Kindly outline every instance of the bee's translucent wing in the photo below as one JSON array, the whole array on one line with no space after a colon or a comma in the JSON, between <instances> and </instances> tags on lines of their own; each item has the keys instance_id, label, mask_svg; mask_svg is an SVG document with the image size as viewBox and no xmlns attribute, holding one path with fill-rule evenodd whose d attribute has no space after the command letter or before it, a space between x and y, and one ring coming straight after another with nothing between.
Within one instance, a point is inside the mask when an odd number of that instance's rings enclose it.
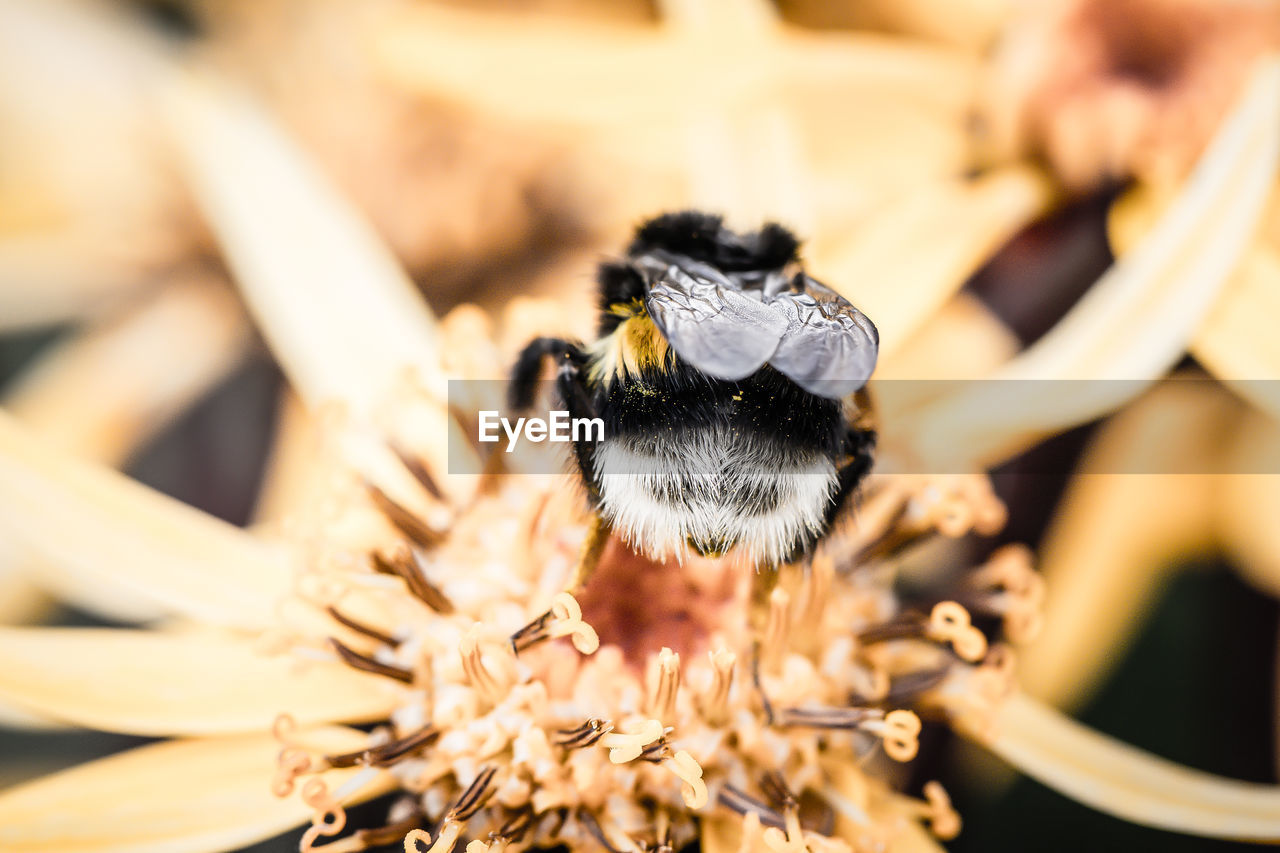
<instances>
[{"instance_id":1,"label":"bee's translucent wing","mask_svg":"<svg viewBox=\"0 0 1280 853\"><path fill-rule=\"evenodd\" d=\"M878 333L873 323L844 298L815 280L806 276L801 279L803 290L783 292L771 298L768 304L786 318L786 327L775 351L767 360L770 364L810 393L831 398L841 398L858 390L866 383L875 368L878 352Z\"/></svg>"},{"instance_id":2,"label":"bee's translucent wing","mask_svg":"<svg viewBox=\"0 0 1280 853\"><path fill-rule=\"evenodd\" d=\"M700 264L670 264L654 258L642 258L637 264L648 283L646 307L655 324L679 357L693 367L709 376L730 381L742 379L756 372L773 356L788 325L788 318L753 294L743 292L716 269Z\"/></svg>"}]
</instances>

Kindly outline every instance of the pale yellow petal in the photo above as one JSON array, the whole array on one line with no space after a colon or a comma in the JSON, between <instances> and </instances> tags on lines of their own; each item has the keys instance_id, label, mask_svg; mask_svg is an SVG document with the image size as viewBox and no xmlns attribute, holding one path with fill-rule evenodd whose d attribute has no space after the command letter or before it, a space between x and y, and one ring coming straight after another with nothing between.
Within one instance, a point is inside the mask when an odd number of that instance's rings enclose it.
<instances>
[{"instance_id":1,"label":"pale yellow petal","mask_svg":"<svg viewBox=\"0 0 1280 853\"><path fill-rule=\"evenodd\" d=\"M234 272L250 308L292 384L314 412L337 407L345 423L373 430L418 453L446 491L464 497L475 478L447 479L451 430L460 467L466 470L469 446L448 414L446 378L438 357L436 324L431 311L376 232L264 110L210 72L175 73L163 101L164 111L198 202ZM419 391L418 411L387 410L412 391Z\"/></svg>"},{"instance_id":2,"label":"pale yellow petal","mask_svg":"<svg viewBox=\"0 0 1280 853\"><path fill-rule=\"evenodd\" d=\"M1080 475L1071 480L1042 546L1038 564L1047 584L1043 629L1037 639L1019 651L1019 678L1029 694L1056 705L1078 706L1123 655L1123 646L1141 626L1143 616L1180 555L1210 548L1213 538L1212 518L1217 501L1212 474L1222 465L1221 450L1227 443L1242 408L1229 393L1204 381L1182 382L1176 378L1166 381L1105 424L1079 464Z\"/></svg>"},{"instance_id":3,"label":"pale yellow petal","mask_svg":"<svg viewBox=\"0 0 1280 853\"><path fill-rule=\"evenodd\" d=\"M1268 414L1253 411L1243 421L1231 444L1230 475L1219 478L1220 489L1214 505L1214 520L1221 544L1230 555L1237 570L1249 581L1268 594L1280 598L1280 526L1275 522L1280 516L1280 423Z\"/></svg>"},{"instance_id":4,"label":"pale yellow petal","mask_svg":"<svg viewBox=\"0 0 1280 853\"><path fill-rule=\"evenodd\" d=\"M324 466L318 463L318 455L324 445L319 432L319 425L295 393L286 390L280 397L273 441L253 515L256 523L279 523L304 504L312 489L321 485L319 475Z\"/></svg>"},{"instance_id":5,"label":"pale yellow petal","mask_svg":"<svg viewBox=\"0 0 1280 853\"><path fill-rule=\"evenodd\" d=\"M816 85L843 87L844 91L887 91L950 111L970 102L975 63L966 55L908 40L862 34L809 32L783 28L751 38L734 29L727 38L711 39L696 31L614 26L560 18L528 16L516 25L500 16L437 5L418 5L387 18L370 39L376 62L400 85L518 119L566 124L679 122L692 112L754 103L789 89Z\"/></svg>"},{"instance_id":6,"label":"pale yellow petal","mask_svg":"<svg viewBox=\"0 0 1280 853\"><path fill-rule=\"evenodd\" d=\"M383 720L396 704L396 694L387 680L359 673L338 662L304 660L286 655L269 657L249 639L213 631L176 633L103 629L0 628L0 696L36 712L88 727L145 735L203 735L267 730L278 713L290 713L300 724Z\"/></svg>"},{"instance_id":7,"label":"pale yellow petal","mask_svg":"<svg viewBox=\"0 0 1280 853\"><path fill-rule=\"evenodd\" d=\"M1270 319L1280 313L1280 244L1273 244L1260 234L1242 258L1211 309L1204 318L1192 342L1191 351L1201 364L1247 399L1268 411L1275 417L1280 417L1280 396L1271 380L1280 375L1280 339L1274 334ZM1108 236L1117 253L1127 251L1152 227L1171 201L1166 188L1150 184L1140 184L1124 194L1113 206L1108 217ZM1280 224L1280 183L1271 192L1269 208L1264 215L1267 222Z\"/></svg>"},{"instance_id":8,"label":"pale yellow petal","mask_svg":"<svg viewBox=\"0 0 1280 853\"><path fill-rule=\"evenodd\" d=\"M996 734L988 738L965 732L1010 764L1040 782L1080 802L1122 819L1161 829L1211 837L1280 842L1280 787L1240 782L1193 770L1150 754L1098 733L1023 695L1016 694L1007 700L997 720Z\"/></svg>"},{"instance_id":9,"label":"pale yellow petal","mask_svg":"<svg viewBox=\"0 0 1280 853\"><path fill-rule=\"evenodd\" d=\"M1203 365L1244 397L1267 411L1272 418L1280 419L1280 394L1274 381L1280 374L1280 336L1275 335L1274 318L1280 315L1280 249L1258 243L1243 259L1218 302L1206 318L1193 343L1192 352Z\"/></svg>"},{"instance_id":10,"label":"pale yellow petal","mask_svg":"<svg viewBox=\"0 0 1280 853\"><path fill-rule=\"evenodd\" d=\"M251 338L241 310L226 282L207 273L189 272L165 281L156 293L114 321L91 327L52 348L21 374L3 398L5 408L50 443L73 454L118 467L140 445L232 369L246 353Z\"/></svg>"},{"instance_id":11,"label":"pale yellow petal","mask_svg":"<svg viewBox=\"0 0 1280 853\"><path fill-rule=\"evenodd\" d=\"M880 333L882 357L888 358L909 339L911 334L961 288L966 280L988 256L1022 226L1046 209L1051 197L1045 176L1026 167L1012 167L975 179L950 181L910 194L882 209L844 242L812 258L813 273L837 289L874 320Z\"/></svg>"},{"instance_id":12,"label":"pale yellow petal","mask_svg":"<svg viewBox=\"0 0 1280 853\"><path fill-rule=\"evenodd\" d=\"M175 73L164 105L196 196L223 248L257 320L300 394L314 407L336 401L347 404L355 417L369 417L411 368L419 370L427 380L438 381L441 373L435 353L435 320L403 270L367 222L265 111L212 77Z\"/></svg>"},{"instance_id":13,"label":"pale yellow petal","mask_svg":"<svg viewBox=\"0 0 1280 853\"><path fill-rule=\"evenodd\" d=\"M899 430L914 451L933 464L956 466L955 448L963 448L974 464L990 466L1045 436L1101 415L1134 396L1181 357L1207 310L1241 257L1261 216L1280 154L1280 60L1262 63L1241 100L1219 131L1177 197L1149 234L1130 252L1123 256L1048 334L991 378L1001 380L966 388L919 413ZM1047 380L1115 380L1075 384L1068 393L1060 383Z\"/></svg>"},{"instance_id":14,"label":"pale yellow petal","mask_svg":"<svg viewBox=\"0 0 1280 853\"><path fill-rule=\"evenodd\" d=\"M286 831L310 819L311 811L296 795L277 799L270 790L280 744L267 734L169 742L146 746L0 792L0 848L11 853L213 853L241 847ZM306 734L307 742L329 753L362 748L368 740L363 733L349 729L327 729ZM381 774L354 794L348 802L366 800L392 789L392 779ZM331 791L360 771L333 771L324 777Z\"/></svg>"},{"instance_id":15,"label":"pale yellow petal","mask_svg":"<svg viewBox=\"0 0 1280 853\"><path fill-rule=\"evenodd\" d=\"M0 415L0 528L9 541L45 561L49 569L77 576L86 584L101 584L129 591L143 601L208 623L263 628L273 623L275 603L291 589L292 574L281 549L258 540L243 531L141 485L116 472L67 458L31 437L7 415Z\"/></svg>"}]
</instances>

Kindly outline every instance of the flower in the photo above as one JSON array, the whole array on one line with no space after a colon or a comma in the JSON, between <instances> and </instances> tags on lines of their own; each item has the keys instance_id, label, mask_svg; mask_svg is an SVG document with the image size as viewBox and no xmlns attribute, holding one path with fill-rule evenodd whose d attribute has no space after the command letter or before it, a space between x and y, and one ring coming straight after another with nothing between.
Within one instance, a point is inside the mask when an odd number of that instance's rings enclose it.
<instances>
[{"instance_id":1,"label":"flower","mask_svg":"<svg viewBox=\"0 0 1280 853\"><path fill-rule=\"evenodd\" d=\"M1029 151L1045 157L1067 187L1078 192L1134 177L1169 183L1185 174L1223 119L1259 59L1280 47L1280 7L1269 0L1200 1L1196 0L1073 0L1063 3L1028 4L1020 21L1012 25L992 73L985 114L994 144L1007 151Z\"/></svg>"},{"instance_id":2,"label":"flower","mask_svg":"<svg viewBox=\"0 0 1280 853\"><path fill-rule=\"evenodd\" d=\"M581 533L572 503L536 477L452 478L442 451L458 422L447 410L440 380L494 349L470 310L436 321L377 239L259 111L206 78L175 79L166 106L196 194L263 328L298 389L325 422L329 450L313 457L311 488L284 538L241 533L106 471L62 456L0 419L0 524L69 577L117 588L186 620L150 630L7 629L0 637L0 695L29 711L102 728L193 738L149 746L0 794L0 840L13 849L219 850L311 820L302 844L348 850L400 838L409 850L424 840L444 851L472 834L473 853L555 829L585 844L666 846L699 831L705 846L784 851L886 841L928 846L921 822L942 838L958 827L944 791L928 784L917 801L894 792L891 764L857 766L843 757L869 743L893 761L911 758L924 714L932 712L1018 766L1098 807L1164 827L1230 837L1277 838L1278 791L1195 774L1125 748L1010 690L1011 655L970 623L974 615L1000 616L1010 637L1034 632L1040 588L1022 550L1002 551L977 570L933 582L947 596L912 613L888 581L904 548L925 537L995 527L1001 516L981 477L884 476L870 483L862 515L807 572L790 570L754 601L723 564L643 565L643 578L679 604L656 596L640 624L629 599L639 560L617 547L579 601L559 591ZM1208 177L1188 191L1099 290L1104 306L1135 312L1134 295L1157 309L1222 283L1238 248L1211 221L1237 179L1226 142L1205 160ZM1154 353L1116 342L1115 327L1085 306L1058 336L1014 359L1010 369L1057 376L1118 355L1149 384L1166 370L1195 329L1184 315L1162 325ZM1122 403L1110 397L1042 419L1001 424L981 433L987 453ZM397 789L411 793L382 829L346 827L345 805ZM1203 236L1177 258L1228 257L1190 285L1168 255L1186 220ZM1263 86L1224 132L1227 142L1254 139L1268 116ZM373 732L327 724L377 722ZM743 626L753 603L763 619Z\"/></svg>"}]
</instances>

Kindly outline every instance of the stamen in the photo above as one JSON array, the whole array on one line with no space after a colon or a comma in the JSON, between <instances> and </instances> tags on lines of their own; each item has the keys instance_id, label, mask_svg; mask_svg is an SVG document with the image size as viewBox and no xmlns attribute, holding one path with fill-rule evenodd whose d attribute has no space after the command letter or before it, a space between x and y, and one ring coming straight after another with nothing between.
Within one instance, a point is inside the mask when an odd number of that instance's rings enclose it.
<instances>
[{"instance_id":1,"label":"stamen","mask_svg":"<svg viewBox=\"0 0 1280 853\"><path fill-rule=\"evenodd\" d=\"M777 853L803 853L806 849L799 817L798 808L793 805L785 811L785 832L781 829L774 827L768 827L763 830L763 840L766 846Z\"/></svg>"},{"instance_id":2,"label":"stamen","mask_svg":"<svg viewBox=\"0 0 1280 853\"><path fill-rule=\"evenodd\" d=\"M429 744L438 738L440 731L432 725L428 725L407 736L367 749L325 757L330 767L339 768L363 765L378 767L392 764L409 754Z\"/></svg>"},{"instance_id":3,"label":"stamen","mask_svg":"<svg viewBox=\"0 0 1280 853\"><path fill-rule=\"evenodd\" d=\"M787 648L791 626L790 611L790 595L781 587L775 587L770 594L768 614L762 647L764 651L764 664L769 671L776 671Z\"/></svg>"},{"instance_id":4,"label":"stamen","mask_svg":"<svg viewBox=\"0 0 1280 853\"><path fill-rule=\"evenodd\" d=\"M985 635L979 630L971 625L970 615L964 607L953 601L943 601L934 606L930 616L928 634L933 639L950 643L958 656L967 661L975 662L983 658L987 650L987 641Z\"/></svg>"},{"instance_id":5,"label":"stamen","mask_svg":"<svg viewBox=\"0 0 1280 853\"><path fill-rule=\"evenodd\" d=\"M804 597L800 610L801 615L798 629L811 647L821 642L821 631L825 608L829 598L831 584L835 573L833 561L828 556L818 556L810 564L804 586Z\"/></svg>"},{"instance_id":6,"label":"stamen","mask_svg":"<svg viewBox=\"0 0 1280 853\"><path fill-rule=\"evenodd\" d=\"M717 798L718 803L741 815L754 817L757 824L781 828L785 827L785 820L781 814L762 801L729 784L723 784Z\"/></svg>"},{"instance_id":7,"label":"stamen","mask_svg":"<svg viewBox=\"0 0 1280 853\"><path fill-rule=\"evenodd\" d=\"M492 796L495 791L491 784L498 767L489 765L481 770L476 777L451 808L445 815L445 822L453 820L466 821L482 808Z\"/></svg>"},{"instance_id":8,"label":"stamen","mask_svg":"<svg viewBox=\"0 0 1280 853\"><path fill-rule=\"evenodd\" d=\"M906 710L889 711L881 721L871 720L862 725L862 729L879 735L882 739L884 750L889 757L900 762L911 761L916 756L919 746L918 736L922 728L921 720L914 712Z\"/></svg>"},{"instance_id":9,"label":"stamen","mask_svg":"<svg viewBox=\"0 0 1280 853\"><path fill-rule=\"evenodd\" d=\"M686 750L678 750L666 765L682 780L681 795L686 806L691 809L699 809L707 804L709 797L708 790L702 778L703 771L699 763Z\"/></svg>"},{"instance_id":10,"label":"stamen","mask_svg":"<svg viewBox=\"0 0 1280 853\"><path fill-rule=\"evenodd\" d=\"M436 481L420 457L393 442L390 448L403 466L432 498L443 503L447 500Z\"/></svg>"},{"instance_id":11,"label":"stamen","mask_svg":"<svg viewBox=\"0 0 1280 853\"><path fill-rule=\"evenodd\" d=\"M346 826L346 813L341 804L329 793L327 785L322 779L313 778L302 787L301 797L304 803L314 810L312 824L303 835L300 841L300 853L310 853L315 847L317 841L322 837L331 837L341 832Z\"/></svg>"},{"instance_id":12,"label":"stamen","mask_svg":"<svg viewBox=\"0 0 1280 853\"><path fill-rule=\"evenodd\" d=\"M884 713L876 709L862 708L805 708L793 707L779 709L775 721L777 725L812 728L853 730L858 729L869 720L881 720Z\"/></svg>"},{"instance_id":13,"label":"stamen","mask_svg":"<svg viewBox=\"0 0 1280 853\"><path fill-rule=\"evenodd\" d=\"M436 841L428 849L427 853L451 853L464 827L463 823L454 820L446 819L440 828Z\"/></svg>"},{"instance_id":14,"label":"stamen","mask_svg":"<svg viewBox=\"0 0 1280 853\"><path fill-rule=\"evenodd\" d=\"M729 703L736 661L736 655L722 646L714 652L708 652L713 672L711 686L701 698L699 709L702 716L709 725L716 726L722 725L728 718L730 710Z\"/></svg>"},{"instance_id":15,"label":"stamen","mask_svg":"<svg viewBox=\"0 0 1280 853\"><path fill-rule=\"evenodd\" d=\"M432 550L446 539L446 534L435 530L417 515L394 500L378 487L370 483L366 483L366 488L377 508L387 519L394 526L411 541L424 549Z\"/></svg>"},{"instance_id":16,"label":"stamen","mask_svg":"<svg viewBox=\"0 0 1280 853\"><path fill-rule=\"evenodd\" d=\"M598 843L609 853L623 853L623 851L613 845L607 837L594 814L584 808L576 810L577 820Z\"/></svg>"},{"instance_id":17,"label":"stamen","mask_svg":"<svg viewBox=\"0 0 1280 853\"><path fill-rule=\"evenodd\" d=\"M511 640L513 650L518 653L548 639L569 636L575 648L584 655L591 655L599 648L599 638L594 629L582 619L580 606L574 597L565 591L555 595L550 609L512 635Z\"/></svg>"},{"instance_id":18,"label":"stamen","mask_svg":"<svg viewBox=\"0 0 1280 853\"><path fill-rule=\"evenodd\" d=\"M933 834L942 840L951 840L959 834L961 827L961 818L952 806L950 798L941 784L935 780L924 784L923 792L928 803L927 817Z\"/></svg>"},{"instance_id":19,"label":"stamen","mask_svg":"<svg viewBox=\"0 0 1280 853\"><path fill-rule=\"evenodd\" d=\"M490 705L497 705L509 692L515 680L514 661L504 657L501 662L507 665L497 675L486 665L481 646L482 623L476 622L467 632L459 643L459 652L464 672L470 684ZM498 648L498 654L513 655L510 649L504 645Z\"/></svg>"},{"instance_id":20,"label":"stamen","mask_svg":"<svg viewBox=\"0 0 1280 853\"><path fill-rule=\"evenodd\" d=\"M405 836L403 841L404 853L424 853L424 849L431 844L432 839L429 833L422 829L418 828L409 831ZM419 846L420 841L423 846Z\"/></svg>"},{"instance_id":21,"label":"stamen","mask_svg":"<svg viewBox=\"0 0 1280 853\"><path fill-rule=\"evenodd\" d=\"M602 746L610 749L609 757L612 764L622 764L638 758L646 746L662 737L665 731L664 727L660 721L655 719L647 719L642 722L638 731L633 733L625 733L614 731L605 734L599 740Z\"/></svg>"},{"instance_id":22,"label":"stamen","mask_svg":"<svg viewBox=\"0 0 1280 853\"><path fill-rule=\"evenodd\" d=\"M594 629L582 619L581 607L574 597L566 592L561 592L553 599L551 612L555 620L548 629L551 639L569 635L575 648L584 655L591 655L599 648L599 639Z\"/></svg>"},{"instance_id":23,"label":"stamen","mask_svg":"<svg viewBox=\"0 0 1280 853\"><path fill-rule=\"evenodd\" d=\"M901 616L890 621L878 624L859 633L856 638L860 645L866 646L897 639L916 638L924 635L928 625L921 615L913 613Z\"/></svg>"},{"instance_id":24,"label":"stamen","mask_svg":"<svg viewBox=\"0 0 1280 853\"><path fill-rule=\"evenodd\" d=\"M650 706L652 716L664 722L675 722L676 702L681 680L680 657L669 648L663 647L659 653L657 664L657 684Z\"/></svg>"},{"instance_id":25,"label":"stamen","mask_svg":"<svg viewBox=\"0 0 1280 853\"><path fill-rule=\"evenodd\" d=\"M593 718L574 729L558 730L557 744L571 750L592 746L614 729L611 721Z\"/></svg>"},{"instance_id":26,"label":"stamen","mask_svg":"<svg viewBox=\"0 0 1280 853\"><path fill-rule=\"evenodd\" d=\"M454 606L441 590L427 580L417 557L410 548L402 546L393 551L389 558L375 551L371 555L372 563L376 571L402 578L411 594L432 610L445 615L454 613Z\"/></svg>"},{"instance_id":27,"label":"stamen","mask_svg":"<svg viewBox=\"0 0 1280 853\"><path fill-rule=\"evenodd\" d=\"M414 680L413 672L402 667L382 663L372 658L358 653L348 647L335 638L330 638L329 643L345 663L355 669L393 679L408 684L412 684Z\"/></svg>"},{"instance_id":28,"label":"stamen","mask_svg":"<svg viewBox=\"0 0 1280 853\"><path fill-rule=\"evenodd\" d=\"M328 614L337 622L355 632L375 640L385 645L393 646L397 645L397 640L388 634L350 618L341 613L336 607L331 605L327 609Z\"/></svg>"}]
</instances>

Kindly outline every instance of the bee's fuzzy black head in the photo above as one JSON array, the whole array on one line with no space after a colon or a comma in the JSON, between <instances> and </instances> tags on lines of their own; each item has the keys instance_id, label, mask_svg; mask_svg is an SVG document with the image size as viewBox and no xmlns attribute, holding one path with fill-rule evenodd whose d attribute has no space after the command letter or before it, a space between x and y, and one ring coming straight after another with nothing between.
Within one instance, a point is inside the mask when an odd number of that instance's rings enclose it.
<instances>
[{"instance_id":1,"label":"bee's fuzzy black head","mask_svg":"<svg viewBox=\"0 0 1280 853\"><path fill-rule=\"evenodd\" d=\"M798 260L799 241L791 231L775 223L767 223L758 232L738 233L725 228L721 216L694 211L684 211L661 215L640 226L628 250L629 256L635 257L657 249L707 263L725 272L779 269Z\"/></svg>"},{"instance_id":2,"label":"bee's fuzzy black head","mask_svg":"<svg viewBox=\"0 0 1280 853\"><path fill-rule=\"evenodd\" d=\"M726 273L778 270L799 260L799 241L791 231L777 223L767 223L759 231L739 233L725 227L721 216L697 211L681 211L657 216L639 226L627 251L627 260L633 260L656 250L708 264ZM602 263L598 275L601 293L602 324L599 333L605 336L622 321L615 306L634 304L645 296L645 282L632 264L623 261Z\"/></svg>"}]
</instances>

